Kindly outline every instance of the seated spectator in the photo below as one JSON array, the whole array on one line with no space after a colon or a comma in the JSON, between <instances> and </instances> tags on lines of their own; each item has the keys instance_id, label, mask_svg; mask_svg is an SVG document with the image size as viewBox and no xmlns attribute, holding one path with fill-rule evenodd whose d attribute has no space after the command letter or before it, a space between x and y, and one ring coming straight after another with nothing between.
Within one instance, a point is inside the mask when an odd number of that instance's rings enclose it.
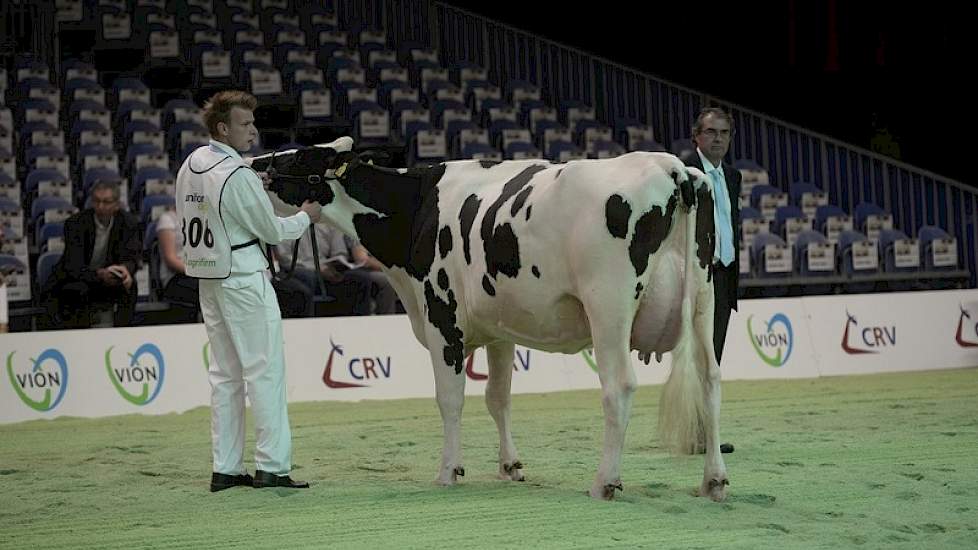
<instances>
[{"instance_id":1,"label":"seated spectator","mask_svg":"<svg viewBox=\"0 0 978 550\"><path fill-rule=\"evenodd\" d=\"M56 326L64 328L86 328L95 325L128 326L132 323L137 295L137 287L134 277L141 261L141 238L138 219L120 208L120 191L118 183L103 181L95 184L91 191L91 207L70 217L64 223L65 249L42 293Z\"/></svg>"},{"instance_id":2,"label":"seated spectator","mask_svg":"<svg viewBox=\"0 0 978 550\"><path fill-rule=\"evenodd\" d=\"M338 231L321 224L314 224L319 255L320 273L327 295L336 299L336 311L341 315L370 315L370 281L361 277L348 276L350 261L350 252L344 235ZM313 257L311 241L306 233L300 238L297 259L292 276L310 289L317 295L321 294ZM279 258L282 272L288 273L291 268L294 245L296 241L284 241L278 245L276 252Z\"/></svg>"},{"instance_id":3,"label":"seated spectator","mask_svg":"<svg viewBox=\"0 0 978 550\"><path fill-rule=\"evenodd\" d=\"M172 313L171 320L178 323L196 322L199 316L199 306L198 279L186 276L182 258L183 234L178 228L176 213L172 210L167 210L157 221L157 226L156 230L160 254L160 283L163 288L161 298L170 304Z\"/></svg>"}]
</instances>

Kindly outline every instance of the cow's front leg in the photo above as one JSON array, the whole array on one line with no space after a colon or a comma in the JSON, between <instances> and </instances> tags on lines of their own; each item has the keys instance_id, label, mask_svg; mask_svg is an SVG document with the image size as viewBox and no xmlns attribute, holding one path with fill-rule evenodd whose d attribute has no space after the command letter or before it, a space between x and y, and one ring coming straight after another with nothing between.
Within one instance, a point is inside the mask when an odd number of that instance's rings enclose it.
<instances>
[{"instance_id":1,"label":"cow's front leg","mask_svg":"<svg viewBox=\"0 0 978 550\"><path fill-rule=\"evenodd\" d=\"M602 403L605 415L604 442L601 463L589 494L594 498L610 500L614 498L615 490L622 490L620 475L621 458L626 430L629 420L632 399L637 383L630 361L628 341L630 330L630 323L593 316L589 310L597 367L602 389Z\"/></svg>"},{"instance_id":2,"label":"cow's front leg","mask_svg":"<svg viewBox=\"0 0 978 550\"><path fill-rule=\"evenodd\" d=\"M515 345L511 343L495 343L487 346L489 369L489 377L486 392L486 401L487 407L497 426L499 437L499 478L505 480L524 481L522 469L522 464L517 457L518 453L512 437L511 426L511 385Z\"/></svg>"}]
</instances>

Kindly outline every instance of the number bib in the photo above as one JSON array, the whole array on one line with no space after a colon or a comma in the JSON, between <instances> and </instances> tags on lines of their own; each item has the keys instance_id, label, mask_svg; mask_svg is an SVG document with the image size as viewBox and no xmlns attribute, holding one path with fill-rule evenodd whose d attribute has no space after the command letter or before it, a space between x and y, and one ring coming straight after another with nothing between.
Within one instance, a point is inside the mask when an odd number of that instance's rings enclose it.
<instances>
[{"instance_id":1,"label":"number bib","mask_svg":"<svg viewBox=\"0 0 978 550\"><path fill-rule=\"evenodd\" d=\"M221 216L221 200L223 188L232 174L247 165L223 152L217 151L209 146L202 146L188 156L178 174L176 184L176 208L184 240L183 259L187 275L194 278L221 279L230 277L232 246Z\"/></svg>"}]
</instances>

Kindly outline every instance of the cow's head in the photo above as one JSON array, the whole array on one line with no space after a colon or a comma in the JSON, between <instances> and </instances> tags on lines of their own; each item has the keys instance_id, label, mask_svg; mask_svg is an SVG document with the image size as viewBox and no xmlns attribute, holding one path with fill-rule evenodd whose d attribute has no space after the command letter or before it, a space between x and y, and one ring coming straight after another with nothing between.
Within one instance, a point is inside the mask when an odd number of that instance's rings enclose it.
<instances>
[{"instance_id":1,"label":"cow's head","mask_svg":"<svg viewBox=\"0 0 978 550\"><path fill-rule=\"evenodd\" d=\"M257 171L266 173L270 179L269 192L286 205L297 207L307 200L316 201L321 204L325 220L347 234L359 240L359 236L353 223L353 217L358 214L368 213L379 214L372 209L351 198L344 190L335 173L337 167L348 165L353 160L360 156L352 151L353 139L349 137L342 137L330 143L262 155L252 158L251 167Z\"/></svg>"},{"instance_id":2,"label":"cow's head","mask_svg":"<svg viewBox=\"0 0 978 550\"><path fill-rule=\"evenodd\" d=\"M270 181L269 190L275 193L282 201L298 207L306 200L316 201L325 206L332 202L334 194L327 180L340 154L346 154L350 152L353 142L350 137L343 137L331 143L281 152L275 152L255 157L252 161L252 166L256 171L268 173Z\"/></svg>"},{"instance_id":3,"label":"cow's head","mask_svg":"<svg viewBox=\"0 0 978 550\"><path fill-rule=\"evenodd\" d=\"M419 276L423 270L411 264L411 248L423 229L415 222L419 219L430 219L427 213L437 205L437 196L431 192L445 169L442 165L416 169L392 169L375 166L375 162L384 162L377 152L352 152L352 138L345 137L328 144L254 157L251 165L255 170L267 172L271 180L269 192L294 208L307 199L320 201L324 221L364 244L378 260L388 266L400 266ZM437 214L432 219L437 223Z\"/></svg>"}]
</instances>

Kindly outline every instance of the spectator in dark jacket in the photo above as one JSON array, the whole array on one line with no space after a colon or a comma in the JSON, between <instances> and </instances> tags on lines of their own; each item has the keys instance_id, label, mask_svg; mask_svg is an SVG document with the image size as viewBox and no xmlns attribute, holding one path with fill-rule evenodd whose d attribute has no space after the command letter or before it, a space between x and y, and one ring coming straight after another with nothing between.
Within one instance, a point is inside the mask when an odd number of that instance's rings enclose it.
<instances>
[{"instance_id":1,"label":"spectator in dark jacket","mask_svg":"<svg viewBox=\"0 0 978 550\"><path fill-rule=\"evenodd\" d=\"M92 326L94 317L99 324L105 324L110 314L113 326L128 326L132 323L137 293L135 278L141 259L141 242L138 219L121 209L119 185L113 182L97 182L91 190L91 207L65 220L65 251L42 293L51 313L56 316L55 324L67 328L86 328Z\"/></svg>"}]
</instances>

